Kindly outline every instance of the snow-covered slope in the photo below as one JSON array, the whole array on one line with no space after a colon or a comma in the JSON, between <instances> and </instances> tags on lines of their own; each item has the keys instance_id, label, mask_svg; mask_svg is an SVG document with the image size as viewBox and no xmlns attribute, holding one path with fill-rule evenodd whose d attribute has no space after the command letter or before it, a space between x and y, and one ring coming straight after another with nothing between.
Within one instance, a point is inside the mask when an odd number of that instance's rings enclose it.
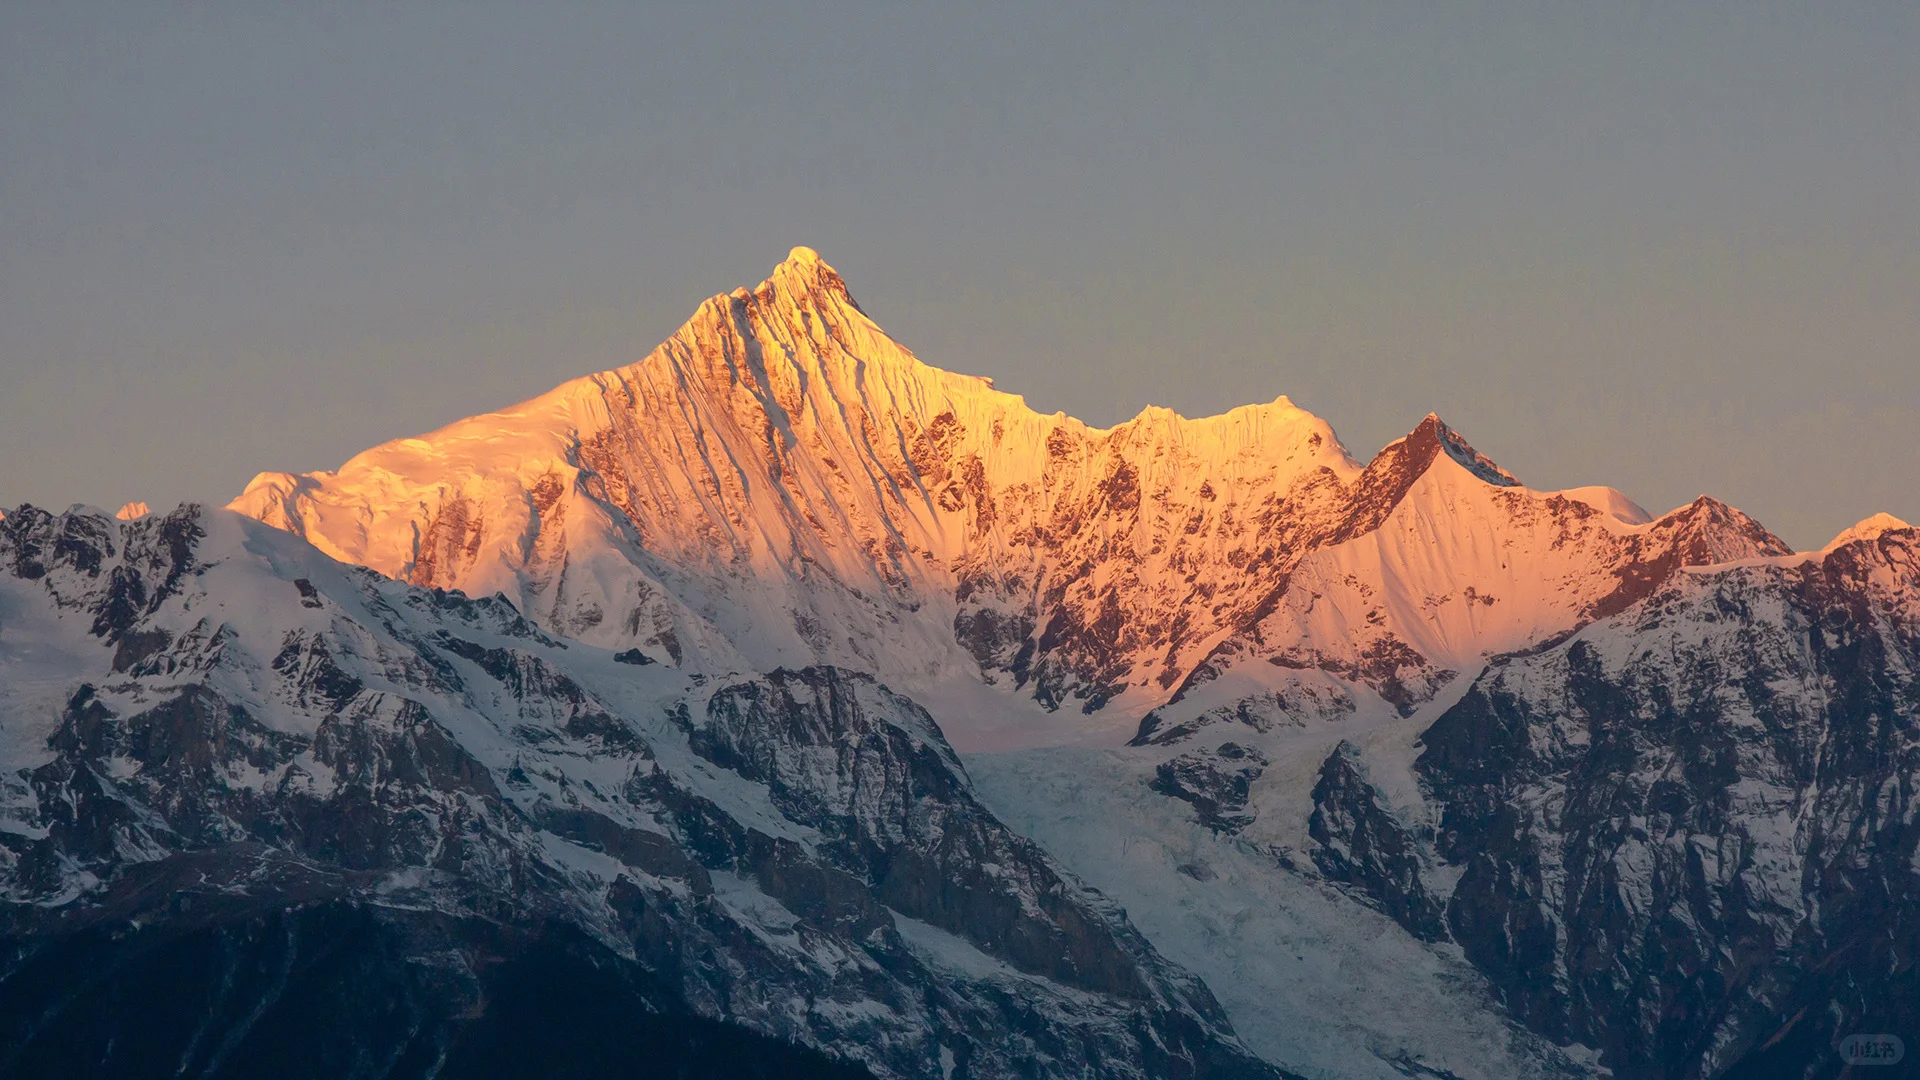
<instances>
[{"instance_id":1,"label":"snow-covered slope","mask_svg":"<svg viewBox=\"0 0 1920 1080\"><path fill-rule=\"evenodd\" d=\"M1492 986L1453 950L1429 945L1311 871L1303 851L1279 848L1262 828L1240 833L1212 827L1156 788L1151 756L1117 748L1051 747L968 757L977 787L1001 819L1037 840L1119 903L1162 953L1201 976L1216 993L1250 1050L1313 1080L1398 1080L1409 1077L1467 1080L1538 1080L1597 1076L1592 1053L1578 1046L1558 1047L1503 1017Z\"/></svg>"},{"instance_id":2,"label":"snow-covered slope","mask_svg":"<svg viewBox=\"0 0 1920 1080\"><path fill-rule=\"evenodd\" d=\"M435 1075L448 1059L473 1058L486 1033L555 1052L539 1074L572 1075L660 1013L733 1025L717 1051L668 1032L655 1041L725 1074L786 1075L800 1062L821 1075L1278 1077L1243 1050L1204 985L1160 958L1114 907L991 816L928 714L864 675L819 666L716 681L543 633L503 600L418 588L335 562L297 538L236 514L190 508L125 524L83 507L58 515L22 506L0 521L0 957L0 1073L11 1075L214 1075L284 1075ZM582 1004L595 1022L576 1029L587 1047L555 1045L546 1024L503 1020L498 1010L537 987ZM743 1028L765 1042L759 1059L727 1059ZM553 984L507 978L516 965L568 971ZM453 1075L500 1075L483 1060Z\"/></svg>"},{"instance_id":3,"label":"snow-covered slope","mask_svg":"<svg viewBox=\"0 0 1920 1080\"><path fill-rule=\"evenodd\" d=\"M1442 454L1374 528L1350 539L1316 548L1296 565L1262 618L1220 643L1169 704L1148 715L1136 740L1170 743L1223 718L1260 726L1387 708L1408 715L1461 673L1477 670L1489 657L1534 646L1632 605L1684 568L1785 555L1789 548L1739 511L1706 497L1651 522L1635 523L1564 495L1493 486Z\"/></svg>"},{"instance_id":4,"label":"snow-covered slope","mask_svg":"<svg viewBox=\"0 0 1920 1080\"><path fill-rule=\"evenodd\" d=\"M1300 670L1322 671L1343 690L1409 708L1481 656L1530 644L1624 605L1681 565L1788 550L1736 511L1705 501L1651 523L1624 495L1600 487L1559 494L1528 491L1433 416L1362 468L1323 421L1282 399L1195 421L1155 407L1109 430L1035 412L986 381L926 366L866 317L833 269L802 247L758 286L709 299L680 331L636 365L576 380L520 406L372 449L328 474L261 474L231 508L302 535L331 555L418 584L507 594L549 631L709 673L821 662L850 665L921 693L985 680L1041 704L1136 718L1231 670L1240 674L1208 697L1288 694ZM1084 726L1058 722L1030 740L1070 739Z\"/></svg>"},{"instance_id":5,"label":"snow-covered slope","mask_svg":"<svg viewBox=\"0 0 1920 1080\"><path fill-rule=\"evenodd\" d=\"M1858 541L1871 541L1890 531L1913 528L1910 524L1888 513L1881 512L1870 516L1842 531L1822 550L1830 551Z\"/></svg>"}]
</instances>

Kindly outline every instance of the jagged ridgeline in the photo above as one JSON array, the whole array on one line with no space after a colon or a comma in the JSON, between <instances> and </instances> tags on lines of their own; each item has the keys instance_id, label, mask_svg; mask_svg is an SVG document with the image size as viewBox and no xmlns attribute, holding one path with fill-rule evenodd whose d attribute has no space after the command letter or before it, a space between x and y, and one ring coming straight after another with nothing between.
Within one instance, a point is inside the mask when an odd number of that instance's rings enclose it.
<instances>
[{"instance_id":1,"label":"jagged ridgeline","mask_svg":"<svg viewBox=\"0 0 1920 1080\"><path fill-rule=\"evenodd\" d=\"M882 331L818 254L801 247L757 287L714 297L651 355L512 407L368 450L330 473L261 473L227 510L10 511L0 523L0 877L7 921L0 979L0 1075L256 1075L272 1062L315 1075L610 1075L640 1060L683 1075L1616 1078L1839 1075L1833 1044L1855 1033L1920 1031L1914 994L1920 533L1882 514L1805 554L1707 496L1657 517L1608 487L1535 491L1432 415L1364 463L1287 398L1194 420L1154 407L1108 430L1033 411L986 380L928 367Z\"/></svg>"},{"instance_id":2,"label":"jagged ridgeline","mask_svg":"<svg viewBox=\"0 0 1920 1080\"><path fill-rule=\"evenodd\" d=\"M824 662L857 668L913 690L985 676L1043 705L1140 717L1232 672L1227 694L1317 695L1339 709L1347 690L1409 710L1488 650L1509 650L1628 605L1680 566L1790 550L1738 511L1707 499L1655 522L1613 490L1530 492L1433 416L1362 467L1324 421L1282 399L1195 421L1155 407L1108 431L1028 409L1020 397L922 363L863 313L833 269L802 247L759 286L710 299L679 332L637 364L573 381L521 405L367 451L333 472L259 475L231 508L304 536L328 554L416 584L507 596L550 632L615 648L635 648L691 671L759 670Z\"/></svg>"}]
</instances>

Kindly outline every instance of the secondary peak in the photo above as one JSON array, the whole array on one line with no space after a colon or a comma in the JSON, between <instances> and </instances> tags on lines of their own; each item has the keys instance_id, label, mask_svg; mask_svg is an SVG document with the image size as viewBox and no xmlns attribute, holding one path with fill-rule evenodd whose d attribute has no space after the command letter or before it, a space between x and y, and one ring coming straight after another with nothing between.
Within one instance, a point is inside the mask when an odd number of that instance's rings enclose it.
<instances>
[{"instance_id":1,"label":"secondary peak","mask_svg":"<svg viewBox=\"0 0 1920 1080\"><path fill-rule=\"evenodd\" d=\"M1826 550L1831 550L1852 542L1872 540L1887 532L1913 528L1910 524L1888 513L1880 512L1868 517L1844 530L1826 546Z\"/></svg>"},{"instance_id":2,"label":"secondary peak","mask_svg":"<svg viewBox=\"0 0 1920 1080\"><path fill-rule=\"evenodd\" d=\"M1435 412L1429 412L1409 435L1388 448L1404 446L1410 449L1435 446L1481 480L1495 486L1520 486L1518 479L1476 449L1459 433L1448 425Z\"/></svg>"}]
</instances>

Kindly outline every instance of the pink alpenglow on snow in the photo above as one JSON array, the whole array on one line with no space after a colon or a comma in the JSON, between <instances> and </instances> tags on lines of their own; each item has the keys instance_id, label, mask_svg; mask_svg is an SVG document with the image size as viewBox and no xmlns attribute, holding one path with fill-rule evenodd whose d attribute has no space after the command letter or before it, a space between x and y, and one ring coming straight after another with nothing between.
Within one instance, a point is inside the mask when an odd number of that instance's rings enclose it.
<instances>
[{"instance_id":1,"label":"pink alpenglow on snow","mask_svg":"<svg viewBox=\"0 0 1920 1080\"><path fill-rule=\"evenodd\" d=\"M1027 704L1009 738L1121 738L1154 709L1169 724L1236 700L1306 701L1334 711L1412 709L1488 655L1528 646L1625 607L1682 566L1791 553L1783 543L1738 511L1707 498L1656 519L1610 487L1536 492L1493 463L1434 415L1363 464L1325 422L1284 397L1195 420L1155 406L1110 429L1036 411L984 379L933 368L886 334L812 248L797 247L765 282L708 299L679 331L636 364L574 380L528 402L368 450L331 473L261 473L231 508L306 537L328 554L419 584L506 596L550 630L704 673L829 663L851 666L933 699L987 689ZM1081 721L1033 725L1037 711L1081 713ZM957 743L1002 736L956 729Z\"/></svg>"}]
</instances>

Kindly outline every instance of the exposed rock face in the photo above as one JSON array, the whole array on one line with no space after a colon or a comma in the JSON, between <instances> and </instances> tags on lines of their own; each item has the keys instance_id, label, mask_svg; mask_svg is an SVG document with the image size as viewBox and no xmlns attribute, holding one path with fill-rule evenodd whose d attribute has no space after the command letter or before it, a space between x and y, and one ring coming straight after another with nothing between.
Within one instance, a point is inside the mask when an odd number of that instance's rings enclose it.
<instances>
[{"instance_id":1,"label":"exposed rock face","mask_svg":"<svg viewBox=\"0 0 1920 1080\"><path fill-rule=\"evenodd\" d=\"M1426 733L1417 769L1442 816L1432 850L1460 873L1445 906L1446 931L1500 990L1511 1010L1539 1031L1596 1045L1619 1077L1835 1075L1843 1064L1830 1048L1852 1032L1913 1031L1920 1017L1915 968L1920 942L1920 828L1914 824L1914 784L1920 762L1920 531L1885 531L1817 555L1679 576L1633 607L1550 648L1498 661ZM1412 930L1432 930L1427 898L1444 877L1394 872L1391 860L1355 858L1361 836L1409 834L1355 786L1355 775L1338 753L1323 768L1314 825L1323 870L1359 885Z\"/></svg>"},{"instance_id":2,"label":"exposed rock face","mask_svg":"<svg viewBox=\"0 0 1920 1080\"><path fill-rule=\"evenodd\" d=\"M1158 765L1153 786L1156 791L1191 803L1204 824L1219 832L1236 832L1252 819L1247 809L1252 784L1269 763L1259 751L1226 741L1213 749L1188 752Z\"/></svg>"},{"instance_id":3,"label":"exposed rock face","mask_svg":"<svg viewBox=\"0 0 1920 1080\"><path fill-rule=\"evenodd\" d=\"M823 667L703 682L547 636L505 601L417 588L334 563L295 538L231 514L193 509L123 525L84 510L55 516L24 506L0 524L0 671L7 739L0 785L0 890L6 898L2 1002L0 1043L6 1065L121 1075L164 1058L212 1075L240 1075L299 1044L329 1047L302 1067L330 1075L484 1074L501 1046L552 1047L542 1071L580 1072L624 1052L760 1074L1278 1076L1242 1050L1206 988L1160 959L1117 910L987 813L930 717L868 677ZM527 1045L515 1033L571 1001L587 1010ZM81 1062L72 1047L83 1036L121 1049ZM164 1017L127 1009L124 996L168 1001ZM548 1000L528 989L549 977L561 996Z\"/></svg>"},{"instance_id":4,"label":"exposed rock face","mask_svg":"<svg viewBox=\"0 0 1920 1080\"><path fill-rule=\"evenodd\" d=\"M1431 893L1424 880L1421 848L1412 831L1395 816L1369 781L1353 745L1343 741L1324 762L1312 793L1315 808L1310 820L1309 833L1319 846L1311 853L1316 866L1330 879L1356 885L1390 916L1424 941L1445 939L1444 904Z\"/></svg>"}]
</instances>

